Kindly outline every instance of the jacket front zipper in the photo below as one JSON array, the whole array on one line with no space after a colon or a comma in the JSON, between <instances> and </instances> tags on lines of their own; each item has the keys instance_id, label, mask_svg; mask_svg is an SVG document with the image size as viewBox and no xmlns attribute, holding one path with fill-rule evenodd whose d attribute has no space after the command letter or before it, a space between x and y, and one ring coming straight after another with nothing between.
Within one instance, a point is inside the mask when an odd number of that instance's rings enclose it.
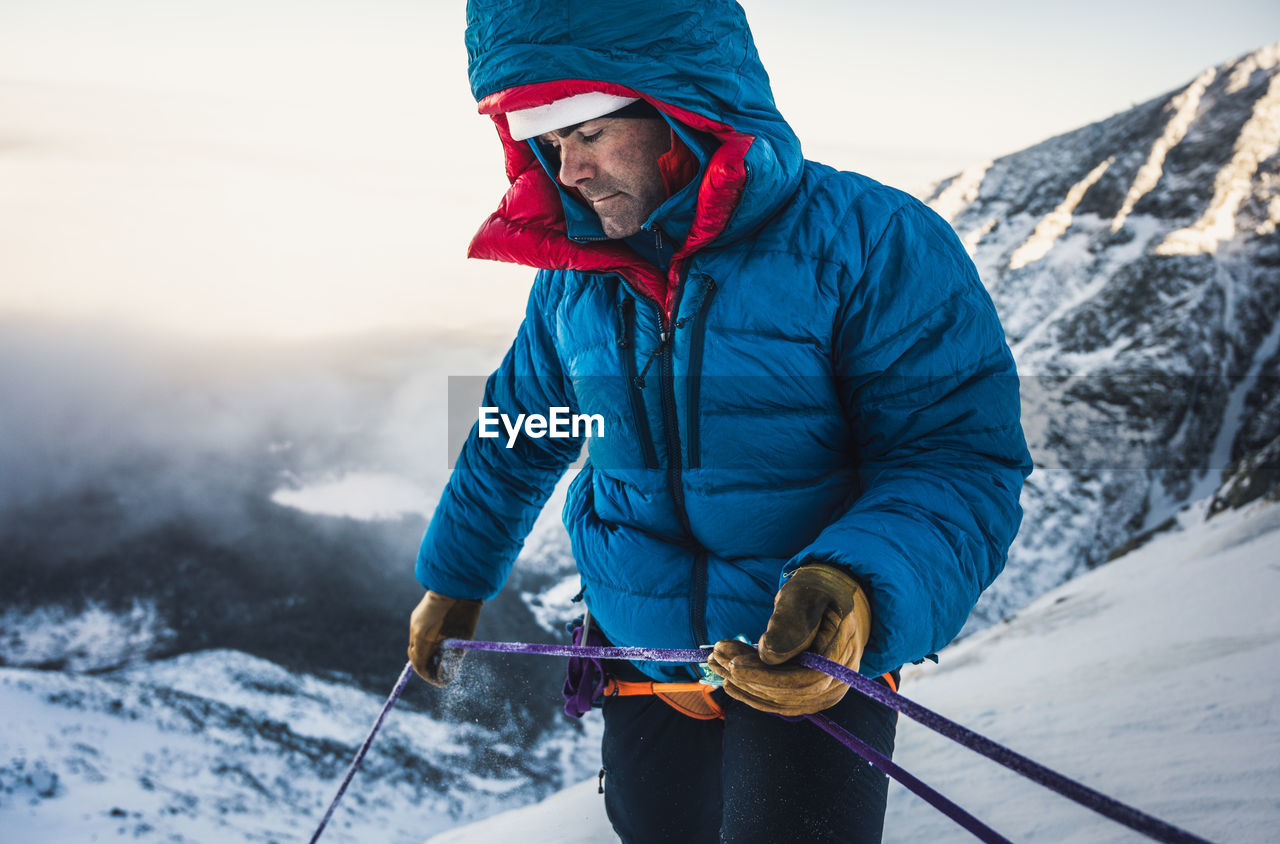
<instances>
[{"instance_id":1,"label":"jacket front zipper","mask_svg":"<svg viewBox=\"0 0 1280 844\"><path fill-rule=\"evenodd\" d=\"M690 607L690 627L694 642L698 647L711 644L706 626L706 608L708 593L708 552L700 549L694 556L692 565Z\"/></svg>"},{"instance_id":2,"label":"jacket front zipper","mask_svg":"<svg viewBox=\"0 0 1280 844\"><path fill-rule=\"evenodd\" d=\"M658 301L649 300L653 304L659 320L659 346L657 351L660 367L659 387L663 419L663 426L668 455L667 477L674 508L693 554L691 577L690 612L690 633L696 645L708 644L705 617L708 577L708 554L695 540L685 504L682 477L683 459L680 442L675 391L674 354L674 329L684 321L671 322ZM637 389L642 389L640 379L634 372L635 362L633 354L624 355L628 361L629 382ZM684 292L684 282L680 281L671 310L673 314L679 314L679 305ZM695 328L699 317L705 313L712 286L694 313ZM642 401L632 407L639 410L638 418L643 417ZM638 395L633 392L633 401L638 401ZM634 314L631 323L634 332ZM698 670L690 668L696 676Z\"/></svg>"},{"instance_id":3,"label":"jacket front zipper","mask_svg":"<svg viewBox=\"0 0 1280 844\"><path fill-rule=\"evenodd\" d=\"M676 511L689 542L696 545L685 505L682 480L683 459L680 442L674 383L674 327L658 305L661 334L659 351L661 372L660 385L665 434L668 450L668 480ZM684 285L682 281L678 286L672 309L673 314L679 314L679 305L684 292Z\"/></svg>"}]
</instances>

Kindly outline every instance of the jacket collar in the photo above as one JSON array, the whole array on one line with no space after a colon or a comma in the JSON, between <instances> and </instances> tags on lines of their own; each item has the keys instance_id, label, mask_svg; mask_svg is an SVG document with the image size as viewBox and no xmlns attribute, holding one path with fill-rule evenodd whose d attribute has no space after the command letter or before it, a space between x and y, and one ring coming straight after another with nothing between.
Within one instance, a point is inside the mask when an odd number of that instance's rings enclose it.
<instances>
[{"instance_id":1,"label":"jacket collar","mask_svg":"<svg viewBox=\"0 0 1280 844\"><path fill-rule=\"evenodd\" d=\"M668 277L676 279L681 263L724 233L742 196L746 180L745 157L754 137L698 114L662 102L627 87L587 80L563 80L512 87L484 98L479 105L479 112L491 115L503 144L510 187L496 211L484 222L469 246L468 257L514 262L542 269L569 269L590 272L615 272L653 299L670 307ZM622 241L573 240L560 190L528 143L513 140L507 128L505 111L533 107L590 90L644 98L672 120L712 137L718 144L702 165L692 217L680 248L673 256L669 274L665 274Z\"/></svg>"}]
</instances>

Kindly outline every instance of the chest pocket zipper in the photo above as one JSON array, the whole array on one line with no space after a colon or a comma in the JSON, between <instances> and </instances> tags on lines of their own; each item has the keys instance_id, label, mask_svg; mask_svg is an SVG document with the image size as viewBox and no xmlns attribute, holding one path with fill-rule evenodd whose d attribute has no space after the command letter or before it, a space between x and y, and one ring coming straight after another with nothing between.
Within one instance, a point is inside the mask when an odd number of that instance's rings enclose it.
<instances>
[{"instance_id":1,"label":"chest pocket zipper","mask_svg":"<svg viewBox=\"0 0 1280 844\"><path fill-rule=\"evenodd\" d=\"M626 385L638 442L641 450L645 469L659 469L658 461L642 393L643 386L642 375L637 373L634 351L635 345L635 299L627 295L619 305L619 312L622 334L617 343L623 360Z\"/></svg>"}]
</instances>

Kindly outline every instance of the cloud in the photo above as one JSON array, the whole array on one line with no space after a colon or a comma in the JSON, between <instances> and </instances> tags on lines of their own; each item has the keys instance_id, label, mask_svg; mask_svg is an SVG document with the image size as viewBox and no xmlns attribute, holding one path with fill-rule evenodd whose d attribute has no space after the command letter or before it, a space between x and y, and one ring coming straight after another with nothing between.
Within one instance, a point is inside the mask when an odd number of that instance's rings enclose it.
<instances>
[{"instance_id":1,"label":"cloud","mask_svg":"<svg viewBox=\"0 0 1280 844\"><path fill-rule=\"evenodd\" d=\"M6 397L0 416L0 515L94 491L124 504L137 524L153 524L179 511L209 517L232 505L228 491L268 494L291 476L300 486L350 471L391 474L434 494L448 475L445 410L447 376L452 372L482 372L500 353L490 339L465 334L358 338L322 343L265 344L195 343L101 327L8 322L0 333L0 394Z\"/></svg>"}]
</instances>

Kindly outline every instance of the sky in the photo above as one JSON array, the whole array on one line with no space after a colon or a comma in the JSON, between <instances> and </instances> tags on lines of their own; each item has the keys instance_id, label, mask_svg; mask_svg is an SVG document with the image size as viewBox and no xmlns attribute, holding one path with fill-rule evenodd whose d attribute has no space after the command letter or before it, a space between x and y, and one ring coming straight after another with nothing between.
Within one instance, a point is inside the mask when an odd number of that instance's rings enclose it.
<instances>
[{"instance_id":1,"label":"sky","mask_svg":"<svg viewBox=\"0 0 1280 844\"><path fill-rule=\"evenodd\" d=\"M499 143L489 122L476 114L466 81L463 3L401 0L0 0L0 317L114 322L181 335L293 338L439 327L511 330L520 318L532 273L520 268L465 260L465 245L504 190ZM745 6L781 110L797 129L809 156L917 192L959 170L1102 118L1188 83L1199 71L1280 39L1280 15L1272 1L1102 3L1039 6L994 0L881 4L809 0L746 0Z\"/></svg>"}]
</instances>

